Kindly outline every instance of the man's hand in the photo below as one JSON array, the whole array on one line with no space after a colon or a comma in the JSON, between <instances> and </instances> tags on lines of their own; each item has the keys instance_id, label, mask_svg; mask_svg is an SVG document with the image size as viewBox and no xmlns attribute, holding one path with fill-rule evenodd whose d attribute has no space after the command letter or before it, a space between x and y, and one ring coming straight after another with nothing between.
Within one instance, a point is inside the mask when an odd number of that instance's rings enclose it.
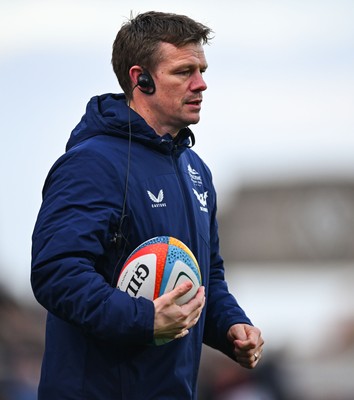
<instances>
[{"instance_id":1,"label":"man's hand","mask_svg":"<svg viewBox=\"0 0 354 400\"><path fill-rule=\"evenodd\" d=\"M260 359L262 355L264 341L258 328L245 324L236 324L231 326L227 334L228 340L233 343L234 349L234 354L237 362L242 366L250 369L255 368Z\"/></svg>"},{"instance_id":2,"label":"man's hand","mask_svg":"<svg viewBox=\"0 0 354 400\"><path fill-rule=\"evenodd\" d=\"M183 337L189 333L189 329L193 327L198 321L205 303L205 290L203 286L199 288L194 298L193 298L187 303L180 306L176 304L176 300L188 292L192 287L192 283L188 281L178 286L172 291L161 296L153 301L155 308L154 333L154 338L159 338L174 339Z\"/></svg>"}]
</instances>

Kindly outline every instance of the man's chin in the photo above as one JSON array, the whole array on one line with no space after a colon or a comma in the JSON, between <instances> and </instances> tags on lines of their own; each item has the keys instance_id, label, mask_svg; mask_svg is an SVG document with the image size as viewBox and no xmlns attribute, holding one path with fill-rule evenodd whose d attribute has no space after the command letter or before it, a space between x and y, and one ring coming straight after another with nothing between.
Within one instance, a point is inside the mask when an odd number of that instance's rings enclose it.
<instances>
[{"instance_id":1,"label":"man's chin","mask_svg":"<svg viewBox=\"0 0 354 400\"><path fill-rule=\"evenodd\" d=\"M200 120L200 116L198 115L200 114L196 115L192 118L189 119L189 121L188 125L192 125L197 124Z\"/></svg>"}]
</instances>

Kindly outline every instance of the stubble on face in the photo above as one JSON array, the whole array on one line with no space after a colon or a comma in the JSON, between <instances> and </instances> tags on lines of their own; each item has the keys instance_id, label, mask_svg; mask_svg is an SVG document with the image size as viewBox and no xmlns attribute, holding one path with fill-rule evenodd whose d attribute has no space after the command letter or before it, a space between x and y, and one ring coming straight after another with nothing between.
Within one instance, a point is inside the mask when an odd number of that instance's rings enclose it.
<instances>
[{"instance_id":1,"label":"stubble on face","mask_svg":"<svg viewBox=\"0 0 354 400\"><path fill-rule=\"evenodd\" d=\"M161 135L169 132L173 137L177 134L179 130L191 124L199 123L202 98L202 93L207 87L202 75L206 71L207 65L202 45L198 43L188 44L181 47L177 47L169 43L160 43L158 51L159 62L154 71L154 77L157 90L154 99L152 95L150 104L152 113L150 113L150 117L156 117L154 123L156 132Z\"/></svg>"}]
</instances>

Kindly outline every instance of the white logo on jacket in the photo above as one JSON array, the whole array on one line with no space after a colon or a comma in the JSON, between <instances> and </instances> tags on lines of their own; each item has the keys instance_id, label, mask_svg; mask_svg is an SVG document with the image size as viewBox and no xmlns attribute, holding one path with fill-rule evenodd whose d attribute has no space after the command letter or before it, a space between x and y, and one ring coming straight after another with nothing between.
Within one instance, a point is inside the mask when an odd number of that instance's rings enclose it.
<instances>
[{"instance_id":1,"label":"white logo on jacket","mask_svg":"<svg viewBox=\"0 0 354 400\"><path fill-rule=\"evenodd\" d=\"M206 209L207 203L208 192L207 191L203 193L199 193L198 191L193 188L192 188L194 193L196 197L200 203L201 205L200 209L202 210L200 211L208 212L208 211L207 207Z\"/></svg>"},{"instance_id":2,"label":"white logo on jacket","mask_svg":"<svg viewBox=\"0 0 354 400\"><path fill-rule=\"evenodd\" d=\"M148 195L150 199L153 203L152 202L151 207L155 208L158 207L166 207L166 203L162 203L162 202L164 198L164 193L162 189L161 189L156 197L151 191L147 190Z\"/></svg>"},{"instance_id":3,"label":"white logo on jacket","mask_svg":"<svg viewBox=\"0 0 354 400\"><path fill-rule=\"evenodd\" d=\"M188 173L194 185L199 186L203 185L202 184L202 180L200 175L196 170L192 168L190 164L188 164L187 170L188 168Z\"/></svg>"}]
</instances>

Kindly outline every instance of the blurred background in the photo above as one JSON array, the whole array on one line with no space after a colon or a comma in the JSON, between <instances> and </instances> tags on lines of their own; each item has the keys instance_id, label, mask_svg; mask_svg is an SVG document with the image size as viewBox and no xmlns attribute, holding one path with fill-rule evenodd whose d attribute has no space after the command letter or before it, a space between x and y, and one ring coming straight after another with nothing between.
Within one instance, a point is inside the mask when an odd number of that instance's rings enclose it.
<instances>
[{"instance_id":1,"label":"blurred background","mask_svg":"<svg viewBox=\"0 0 354 400\"><path fill-rule=\"evenodd\" d=\"M45 312L34 300L29 283L31 234L41 200L41 191L48 169L62 153L71 131L83 114L89 98L99 93L121 92L110 64L112 43L121 25L130 15L152 9L185 14L211 27L216 35L211 44L204 49L210 67L205 75L208 86L204 99L201 122L193 128L197 141L195 149L212 169L218 194L221 247L230 289L256 325L262 329L267 348L256 371L243 370L222 355L208 348L204 349L199 378L200 400L354 400L354 158L354 2L350 0L251 0L198 1L180 0L176 5L161 1L78 0L72 1L0 0L0 129L2 148L0 162L1 195L0 208L0 400L35 400L43 347Z\"/></svg>"}]
</instances>

